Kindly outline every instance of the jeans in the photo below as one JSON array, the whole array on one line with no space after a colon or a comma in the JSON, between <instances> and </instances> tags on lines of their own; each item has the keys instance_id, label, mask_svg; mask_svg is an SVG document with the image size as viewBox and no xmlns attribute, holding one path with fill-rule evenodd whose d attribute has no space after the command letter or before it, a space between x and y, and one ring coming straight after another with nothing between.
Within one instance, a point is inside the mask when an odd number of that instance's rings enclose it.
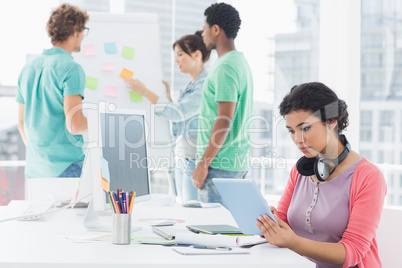
<instances>
[{"instance_id":1,"label":"jeans","mask_svg":"<svg viewBox=\"0 0 402 268\"><path fill-rule=\"evenodd\" d=\"M198 200L198 192L196 187L192 184L191 175L195 168L195 159L191 159L182 157L178 157L176 161L175 174L175 179L176 191L179 198L181 202L185 202L191 200Z\"/></svg>"},{"instance_id":2,"label":"jeans","mask_svg":"<svg viewBox=\"0 0 402 268\"><path fill-rule=\"evenodd\" d=\"M80 162L75 162L73 163L62 172L58 177L80 177L81 175L83 163L83 161L78 161Z\"/></svg>"},{"instance_id":3,"label":"jeans","mask_svg":"<svg viewBox=\"0 0 402 268\"><path fill-rule=\"evenodd\" d=\"M221 197L218 191L212 181L212 178L229 178L244 179L248 171L229 171L216 169L209 167L207 176L202 187L202 190L198 190L199 200L205 203L219 203L225 206Z\"/></svg>"}]
</instances>

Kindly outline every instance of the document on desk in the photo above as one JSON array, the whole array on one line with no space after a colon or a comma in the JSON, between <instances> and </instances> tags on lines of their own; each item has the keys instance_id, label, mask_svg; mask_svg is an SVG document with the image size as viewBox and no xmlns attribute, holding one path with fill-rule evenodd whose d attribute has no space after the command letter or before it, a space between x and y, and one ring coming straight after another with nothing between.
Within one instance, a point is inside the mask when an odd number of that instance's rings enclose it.
<instances>
[{"instance_id":1,"label":"document on desk","mask_svg":"<svg viewBox=\"0 0 402 268\"><path fill-rule=\"evenodd\" d=\"M234 248L229 250L211 249L203 249L191 247L182 247L174 246L172 247L173 251L174 251L183 255L218 255L239 254L250 254L250 252L246 249L238 248Z\"/></svg>"},{"instance_id":2,"label":"document on desk","mask_svg":"<svg viewBox=\"0 0 402 268\"><path fill-rule=\"evenodd\" d=\"M218 234L218 235L199 234L187 233L178 233L175 238L176 244L193 245L202 245L218 247L239 247L255 245L264 243L268 243L266 240L258 236L244 236L222 235Z\"/></svg>"}]
</instances>

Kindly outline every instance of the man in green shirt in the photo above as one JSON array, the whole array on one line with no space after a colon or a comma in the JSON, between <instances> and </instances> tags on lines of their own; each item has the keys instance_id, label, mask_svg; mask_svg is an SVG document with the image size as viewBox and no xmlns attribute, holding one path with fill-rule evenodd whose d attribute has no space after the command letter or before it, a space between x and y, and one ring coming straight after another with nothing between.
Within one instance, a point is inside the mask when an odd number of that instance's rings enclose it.
<instances>
[{"instance_id":1,"label":"man in green shirt","mask_svg":"<svg viewBox=\"0 0 402 268\"><path fill-rule=\"evenodd\" d=\"M53 45L52 49L45 49L42 54L25 65L20 74L16 94L16 100L19 104L19 119L18 128L26 147L26 164L25 173L27 177L80 177L84 155L82 149L83 141L82 134L87 131L87 121L82 112L82 102L85 85L85 75L81 66L74 62L71 52L80 52L81 43L88 29L85 25L89 18L86 12L68 4L62 4L52 12L47 24L47 31Z\"/></svg>"},{"instance_id":2,"label":"man in green shirt","mask_svg":"<svg viewBox=\"0 0 402 268\"><path fill-rule=\"evenodd\" d=\"M202 202L213 202L222 203L221 197L212 182L212 178L244 178L249 168L250 163L249 159L250 137L247 127L247 120L252 117L253 107L253 81L251 71L247 61L241 52L236 51L234 40L240 27L241 22L238 11L230 5L223 3L216 3L207 8L204 13L205 17L203 39L208 49L216 49L218 58L213 65L204 83L200 109L199 124L197 139L197 149L198 161L192 176L194 186L199 189L199 197Z\"/></svg>"}]
</instances>

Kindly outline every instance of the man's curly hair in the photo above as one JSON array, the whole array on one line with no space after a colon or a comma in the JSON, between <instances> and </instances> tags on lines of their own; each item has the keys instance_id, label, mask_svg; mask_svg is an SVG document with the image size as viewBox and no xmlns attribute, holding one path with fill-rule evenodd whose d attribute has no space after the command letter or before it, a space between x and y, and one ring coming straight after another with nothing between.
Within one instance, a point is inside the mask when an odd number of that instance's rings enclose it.
<instances>
[{"instance_id":1,"label":"man's curly hair","mask_svg":"<svg viewBox=\"0 0 402 268\"><path fill-rule=\"evenodd\" d=\"M70 4L64 3L57 8L53 10L51 15L47 23L47 31L53 45L59 42L66 41L70 35L74 33L76 29L79 33L85 29L85 25L89 18L87 12L80 9Z\"/></svg>"},{"instance_id":2,"label":"man's curly hair","mask_svg":"<svg viewBox=\"0 0 402 268\"><path fill-rule=\"evenodd\" d=\"M206 21L210 26L217 25L222 28L228 38L236 38L238 32L241 24L241 20L238 11L232 6L225 3L217 3L213 4L205 10L204 14L206 17Z\"/></svg>"}]
</instances>

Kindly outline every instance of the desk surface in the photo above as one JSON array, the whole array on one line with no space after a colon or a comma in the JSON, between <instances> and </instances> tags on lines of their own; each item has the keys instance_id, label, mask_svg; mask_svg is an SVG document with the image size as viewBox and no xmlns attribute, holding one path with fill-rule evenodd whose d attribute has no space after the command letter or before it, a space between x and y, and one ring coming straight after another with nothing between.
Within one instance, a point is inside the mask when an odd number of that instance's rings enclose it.
<instances>
[{"instance_id":1,"label":"desk surface","mask_svg":"<svg viewBox=\"0 0 402 268\"><path fill-rule=\"evenodd\" d=\"M28 222L24 221L13 221L0 223L0 267L4 268L9 267L71 267L112 267L111 265L117 264L119 268L126 267L162 267L166 268L189 267L273 267L316 267L313 263L301 256L287 249L274 247L268 244L257 245L249 249L251 254L241 255L230 255L184 256L173 251L170 246L149 245L134 243L127 245L114 245L110 242L74 243L65 238L81 236L86 237L98 234L86 230L83 225L83 209L70 209L48 215L45 220ZM133 234L140 236L158 236L153 234L149 225L142 223L137 219L162 218L172 218L186 220L175 227L179 227L191 224L229 224L236 225L230 213L224 207L214 208L185 208L177 206L161 207L146 203L139 203L134 206L133 213L133 224L143 229ZM102 223L111 224L111 216L100 216Z\"/></svg>"}]
</instances>

